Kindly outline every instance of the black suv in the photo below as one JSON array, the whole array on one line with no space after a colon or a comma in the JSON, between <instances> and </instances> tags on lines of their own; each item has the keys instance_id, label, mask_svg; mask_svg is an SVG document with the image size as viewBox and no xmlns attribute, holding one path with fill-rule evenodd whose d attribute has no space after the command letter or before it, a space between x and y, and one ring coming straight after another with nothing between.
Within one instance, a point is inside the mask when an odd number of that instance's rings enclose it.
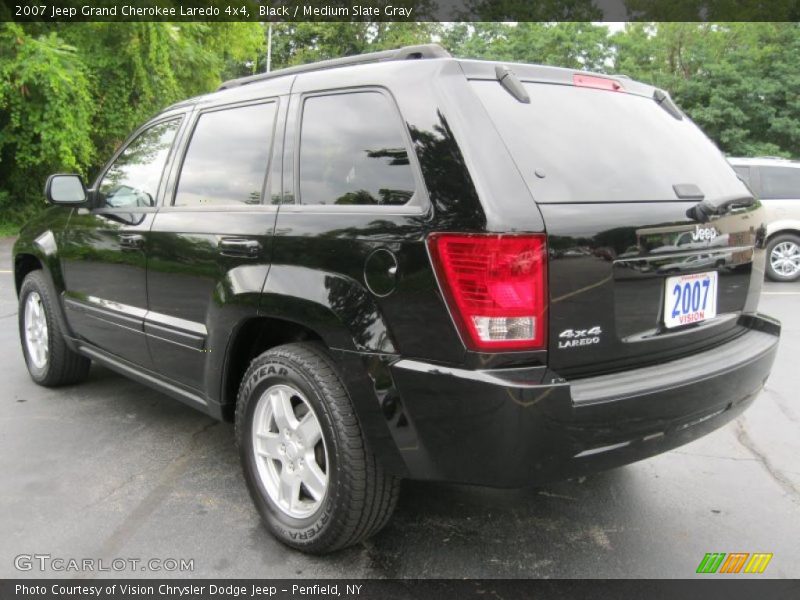
<instances>
[{"instance_id":1,"label":"black suv","mask_svg":"<svg viewBox=\"0 0 800 600\"><path fill-rule=\"evenodd\" d=\"M781 325L757 313L764 260L764 211L716 148L662 91L632 80L547 67L453 59L438 46L422 46L331 61L230 81L214 93L169 107L129 137L88 190L75 175L53 175L44 190L52 206L24 228L13 252L22 345L32 379L47 387L79 382L94 360L221 419L234 420L244 473L255 503L269 528L285 543L312 553L351 545L378 531L392 515L401 478L511 487L530 485L628 463L686 443L730 421L754 400L771 371Z\"/></svg>"}]
</instances>

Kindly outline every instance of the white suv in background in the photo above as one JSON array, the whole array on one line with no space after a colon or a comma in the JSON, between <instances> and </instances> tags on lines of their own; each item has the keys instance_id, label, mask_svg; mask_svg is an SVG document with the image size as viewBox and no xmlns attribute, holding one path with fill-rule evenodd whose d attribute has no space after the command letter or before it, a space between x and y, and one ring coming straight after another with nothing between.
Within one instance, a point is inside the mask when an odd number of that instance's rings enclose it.
<instances>
[{"instance_id":1,"label":"white suv in background","mask_svg":"<svg viewBox=\"0 0 800 600\"><path fill-rule=\"evenodd\" d=\"M794 281L800 279L800 161L768 157L756 158L728 158L729 161L739 176L746 181L758 198L760 198L767 212L767 230L768 238L766 272L768 277L774 281Z\"/></svg>"}]
</instances>

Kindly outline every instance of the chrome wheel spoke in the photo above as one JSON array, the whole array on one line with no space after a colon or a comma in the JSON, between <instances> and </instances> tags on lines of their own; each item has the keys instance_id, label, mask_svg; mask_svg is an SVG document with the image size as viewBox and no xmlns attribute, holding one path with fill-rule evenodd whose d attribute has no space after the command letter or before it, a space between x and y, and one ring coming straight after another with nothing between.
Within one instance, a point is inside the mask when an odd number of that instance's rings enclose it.
<instances>
[{"instance_id":1,"label":"chrome wheel spoke","mask_svg":"<svg viewBox=\"0 0 800 600\"><path fill-rule=\"evenodd\" d=\"M279 503L285 508L291 511L296 510L299 501L301 481L298 477L287 472L285 467L280 475L279 484Z\"/></svg>"},{"instance_id":2,"label":"chrome wheel spoke","mask_svg":"<svg viewBox=\"0 0 800 600\"><path fill-rule=\"evenodd\" d=\"M289 395L283 387L278 387L270 394L270 398L272 405L272 415L276 424L281 431L288 429L294 429L298 423L291 403L291 399Z\"/></svg>"},{"instance_id":3,"label":"chrome wheel spoke","mask_svg":"<svg viewBox=\"0 0 800 600\"><path fill-rule=\"evenodd\" d=\"M257 454L263 457L275 459L281 459L281 453L280 449L281 445L280 436L277 434L269 432L265 432L257 434L256 447Z\"/></svg>"},{"instance_id":4,"label":"chrome wheel spoke","mask_svg":"<svg viewBox=\"0 0 800 600\"><path fill-rule=\"evenodd\" d=\"M305 447L309 448L313 448L321 438L322 434L318 421L313 412L309 411L299 423L296 429L297 436Z\"/></svg>"},{"instance_id":5,"label":"chrome wheel spoke","mask_svg":"<svg viewBox=\"0 0 800 600\"><path fill-rule=\"evenodd\" d=\"M306 461L301 473L301 479L304 486L309 494L316 501L320 501L324 494L327 484L327 476L322 471L313 458Z\"/></svg>"}]
</instances>

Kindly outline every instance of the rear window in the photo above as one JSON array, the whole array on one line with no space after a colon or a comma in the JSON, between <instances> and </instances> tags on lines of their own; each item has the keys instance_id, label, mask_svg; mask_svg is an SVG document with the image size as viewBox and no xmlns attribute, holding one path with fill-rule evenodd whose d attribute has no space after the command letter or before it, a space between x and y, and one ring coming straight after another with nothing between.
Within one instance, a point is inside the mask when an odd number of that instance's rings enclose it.
<instances>
[{"instance_id":1,"label":"rear window","mask_svg":"<svg viewBox=\"0 0 800 600\"><path fill-rule=\"evenodd\" d=\"M689 119L677 120L651 99L637 95L564 85L523 83L530 97L530 104L520 103L495 81L471 81L472 85L504 140L537 202L548 203L677 200L673 184L696 184L709 200L747 192L717 148Z\"/></svg>"},{"instance_id":2,"label":"rear window","mask_svg":"<svg viewBox=\"0 0 800 600\"><path fill-rule=\"evenodd\" d=\"M800 168L786 167L766 167L759 167L761 186L761 197L764 199L800 199Z\"/></svg>"},{"instance_id":3,"label":"rear window","mask_svg":"<svg viewBox=\"0 0 800 600\"><path fill-rule=\"evenodd\" d=\"M300 196L302 204L371 205L405 205L414 194L415 184L400 120L388 97L379 92L362 91L310 97L304 101L299 154Z\"/></svg>"}]
</instances>

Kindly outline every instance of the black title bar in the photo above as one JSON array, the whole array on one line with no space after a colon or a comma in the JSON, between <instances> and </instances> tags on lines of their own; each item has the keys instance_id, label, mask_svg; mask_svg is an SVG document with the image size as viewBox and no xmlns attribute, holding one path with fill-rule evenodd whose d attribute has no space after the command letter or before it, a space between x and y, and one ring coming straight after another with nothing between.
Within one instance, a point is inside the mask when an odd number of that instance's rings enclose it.
<instances>
[{"instance_id":1,"label":"black title bar","mask_svg":"<svg viewBox=\"0 0 800 600\"><path fill-rule=\"evenodd\" d=\"M403 22L440 21L531 21L800 21L800 0L589 0L53 0L0 0L0 20L24 22L137 21L276 21L289 22L312 21L380 21Z\"/></svg>"}]
</instances>

